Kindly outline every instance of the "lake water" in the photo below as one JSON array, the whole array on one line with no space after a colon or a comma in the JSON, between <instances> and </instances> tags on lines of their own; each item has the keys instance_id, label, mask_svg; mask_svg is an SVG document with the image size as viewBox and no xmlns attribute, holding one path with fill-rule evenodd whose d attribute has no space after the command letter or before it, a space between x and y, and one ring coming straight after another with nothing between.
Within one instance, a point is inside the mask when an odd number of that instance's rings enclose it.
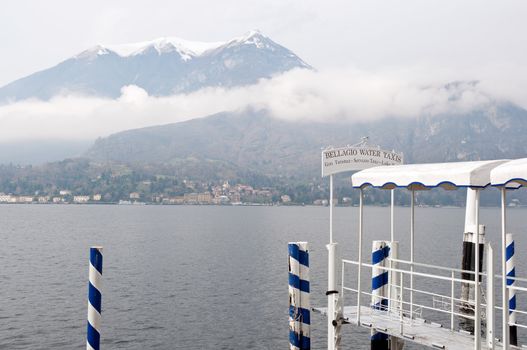
<instances>
[{"instance_id":1,"label":"lake water","mask_svg":"<svg viewBox=\"0 0 527 350\"><path fill-rule=\"evenodd\" d=\"M104 271L102 348L107 349L287 349L288 343L287 242L304 240L310 242L312 301L313 306L325 306L328 227L328 208L310 207L127 206L20 205L0 205L0 349L80 349L85 347L87 299L88 255L90 245L104 245ZM455 267L460 265L464 209L448 209L416 208L416 261ZM340 243L344 257L356 258L357 208L335 208L335 240ZM389 208L366 207L364 253L369 259L371 239L389 239ZM509 210L509 231L516 233L517 272L525 277L526 259L522 256L527 209ZM499 239L500 216L498 208L485 208L481 210L482 223L487 224L487 239L493 242L497 260L500 252ZM401 241L401 258L408 258L409 208L396 208L396 238ZM346 348L369 349L368 332L347 326L343 329ZM313 350L326 348L326 320L314 314L312 336Z\"/></svg>"}]
</instances>

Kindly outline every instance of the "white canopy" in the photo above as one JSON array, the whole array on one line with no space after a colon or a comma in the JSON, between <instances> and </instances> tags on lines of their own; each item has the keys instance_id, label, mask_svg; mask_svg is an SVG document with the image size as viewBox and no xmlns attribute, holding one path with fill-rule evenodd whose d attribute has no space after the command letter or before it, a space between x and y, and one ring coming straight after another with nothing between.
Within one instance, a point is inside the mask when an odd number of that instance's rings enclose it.
<instances>
[{"instance_id":1,"label":"white canopy","mask_svg":"<svg viewBox=\"0 0 527 350\"><path fill-rule=\"evenodd\" d=\"M387 189L391 189L397 187L404 187L415 190L420 190L432 188L440 186L447 189L453 189L461 187L484 188L490 184L490 171L497 166L506 162L506 160L494 160L490 161L483 161L440 163L416 164L385 166L375 167L360 171L352 175L352 186L358 188L369 186Z\"/></svg>"},{"instance_id":2,"label":"white canopy","mask_svg":"<svg viewBox=\"0 0 527 350\"><path fill-rule=\"evenodd\" d=\"M521 158L523 159L518 159L507 162L497 167L491 171L491 184L494 186L504 186L504 185L508 188L517 188L523 186L527 186L527 158Z\"/></svg>"}]
</instances>

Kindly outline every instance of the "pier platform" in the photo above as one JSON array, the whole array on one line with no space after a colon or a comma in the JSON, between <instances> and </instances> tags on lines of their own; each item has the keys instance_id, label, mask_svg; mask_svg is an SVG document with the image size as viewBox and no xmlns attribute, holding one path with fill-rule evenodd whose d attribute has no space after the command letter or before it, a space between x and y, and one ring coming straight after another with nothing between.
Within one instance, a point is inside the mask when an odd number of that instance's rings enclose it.
<instances>
[{"instance_id":1,"label":"pier platform","mask_svg":"<svg viewBox=\"0 0 527 350\"><path fill-rule=\"evenodd\" d=\"M366 306L361 306L361 327L375 329L380 332L402 339L406 341L437 349L460 350L474 349L474 336L467 332L459 331L453 331L438 324L428 322L422 319L412 319L405 317L401 320L398 314L389 314L385 311L376 310ZM344 318L346 322L352 325L357 325L357 306L346 306L344 309ZM313 310L327 316L327 308L314 308ZM482 341L481 350L489 350L486 341ZM494 349L502 349L501 342L495 341ZM510 349L525 349L525 347L517 347L511 346ZM402 325L402 335L401 332L401 323Z\"/></svg>"}]
</instances>

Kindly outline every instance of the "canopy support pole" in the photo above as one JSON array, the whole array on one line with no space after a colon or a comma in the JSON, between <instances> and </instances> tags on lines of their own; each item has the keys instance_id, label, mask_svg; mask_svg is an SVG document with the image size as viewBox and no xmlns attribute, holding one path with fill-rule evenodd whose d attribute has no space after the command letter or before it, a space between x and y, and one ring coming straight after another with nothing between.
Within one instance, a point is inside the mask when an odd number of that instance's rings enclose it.
<instances>
[{"instance_id":1,"label":"canopy support pole","mask_svg":"<svg viewBox=\"0 0 527 350\"><path fill-rule=\"evenodd\" d=\"M358 271L357 294L357 306L358 310L357 315L357 324L360 325L360 320L361 292L362 294L361 287L361 282L362 260L362 247L363 225L363 190L361 187L359 195L359 226L358 249Z\"/></svg>"},{"instance_id":2,"label":"canopy support pole","mask_svg":"<svg viewBox=\"0 0 527 350\"><path fill-rule=\"evenodd\" d=\"M394 193L394 189L393 189L389 192L391 192L391 196L390 217L390 246L394 244ZM391 311L392 307L392 289L393 288L389 287L388 292L388 301L389 299L388 307L388 311ZM390 257L389 262L390 276L389 281L391 286L392 282L392 278L391 276L395 274L390 270L393 268L392 260Z\"/></svg>"},{"instance_id":3,"label":"canopy support pole","mask_svg":"<svg viewBox=\"0 0 527 350\"><path fill-rule=\"evenodd\" d=\"M410 260L411 264L410 267L411 271L410 276L410 317L413 318L413 291L414 287L413 282L414 264L413 266L414 260L414 236L415 232L414 228L415 222L415 190L411 188L411 208L410 217L411 215L410 222L411 220L410 227Z\"/></svg>"},{"instance_id":4,"label":"canopy support pole","mask_svg":"<svg viewBox=\"0 0 527 350\"><path fill-rule=\"evenodd\" d=\"M390 221L390 240L392 243L395 239L394 238L394 208L395 202L394 193L395 189L392 189L391 192L391 205L390 216L391 214Z\"/></svg>"},{"instance_id":5,"label":"canopy support pole","mask_svg":"<svg viewBox=\"0 0 527 350\"><path fill-rule=\"evenodd\" d=\"M475 290L475 302L474 325L474 337L475 341L474 348L476 350L481 350L481 308L480 279L480 251L479 247L480 237L479 223L480 191L479 189L476 189L476 196L475 200L476 208L475 207L476 213L475 217L476 223L476 230L475 259Z\"/></svg>"},{"instance_id":6,"label":"canopy support pole","mask_svg":"<svg viewBox=\"0 0 527 350\"><path fill-rule=\"evenodd\" d=\"M506 255L506 189L504 185L501 189L501 229L502 233L501 237L502 245L501 249L502 277L502 327L503 349L508 350L510 342L509 313L509 298L507 285L507 281L506 274L507 276Z\"/></svg>"}]
</instances>

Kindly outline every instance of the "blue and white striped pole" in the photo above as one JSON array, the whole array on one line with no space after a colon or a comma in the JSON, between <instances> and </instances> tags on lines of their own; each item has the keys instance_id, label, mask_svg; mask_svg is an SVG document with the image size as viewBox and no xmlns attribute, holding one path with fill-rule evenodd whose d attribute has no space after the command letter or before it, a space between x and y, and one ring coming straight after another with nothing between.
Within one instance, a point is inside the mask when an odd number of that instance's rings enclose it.
<instances>
[{"instance_id":1,"label":"blue and white striped pole","mask_svg":"<svg viewBox=\"0 0 527 350\"><path fill-rule=\"evenodd\" d=\"M309 259L308 242L288 243L289 259L289 300L290 304L289 311L289 337L291 350L310 350L310 306Z\"/></svg>"},{"instance_id":2,"label":"blue and white striped pole","mask_svg":"<svg viewBox=\"0 0 527 350\"><path fill-rule=\"evenodd\" d=\"M87 350L100 350L100 345L101 317L102 295L101 293L102 289L102 272L103 262L102 247L90 247L90 254L89 277L88 308L87 340Z\"/></svg>"},{"instance_id":3,"label":"blue and white striped pole","mask_svg":"<svg viewBox=\"0 0 527 350\"><path fill-rule=\"evenodd\" d=\"M516 277L515 270L514 247L514 243L513 234L507 232L506 237L506 265L507 277ZM516 322L516 294L514 289L509 288L509 324L515 324ZM517 327L514 325L509 326L510 333L509 344L517 346ZM515 279L507 278L507 286L512 288L515 284Z\"/></svg>"},{"instance_id":4,"label":"blue and white striped pole","mask_svg":"<svg viewBox=\"0 0 527 350\"><path fill-rule=\"evenodd\" d=\"M388 271L379 267L386 267L386 259L389 255L390 248L385 241L373 241L372 246L372 294L371 307L376 310L387 311L388 309L388 283L389 271ZM371 350L387 350L389 345L387 334L372 330L371 337Z\"/></svg>"}]
</instances>

